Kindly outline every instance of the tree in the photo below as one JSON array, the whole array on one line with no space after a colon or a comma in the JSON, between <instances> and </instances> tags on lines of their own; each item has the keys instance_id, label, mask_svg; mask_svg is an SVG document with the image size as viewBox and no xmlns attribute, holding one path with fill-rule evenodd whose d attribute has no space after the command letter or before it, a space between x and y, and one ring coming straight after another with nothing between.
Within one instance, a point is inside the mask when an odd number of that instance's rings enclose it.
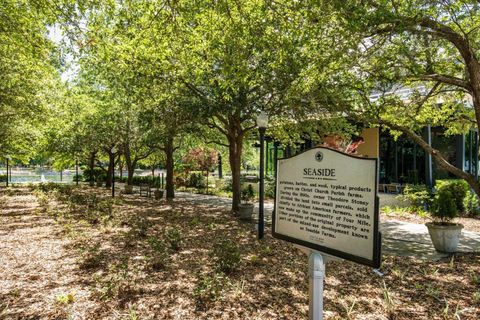
<instances>
[{"instance_id":1,"label":"tree","mask_svg":"<svg viewBox=\"0 0 480 320\"><path fill-rule=\"evenodd\" d=\"M351 36L360 39L355 66L356 74L349 73L357 79L363 78L366 83L356 88L361 95L358 100L363 105L351 111L352 116L370 123L379 124L391 130L405 134L430 154L439 166L458 177L466 180L478 196L480 194L480 185L474 176L451 164L443 154L428 144L418 132L425 125L433 125L444 126L449 134L461 133L473 126L478 129L480 124L480 66L478 53L480 44L480 5L474 2L456 1L433 2L429 1L371 1L362 6L353 1L338 5L339 12L343 17ZM407 100L391 94L400 88L413 88ZM370 96L376 89L379 98L373 102Z\"/></svg>"},{"instance_id":2,"label":"tree","mask_svg":"<svg viewBox=\"0 0 480 320\"><path fill-rule=\"evenodd\" d=\"M233 190L232 211L237 211L240 200L240 175L244 141L256 126L255 121L256 115L262 110L278 115L284 106L284 99L289 87L298 75L301 60L297 53L303 39L302 23L296 24L296 5L290 6L282 2L246 1L241 3L229 1L213 4L207 1L194 3L186 1L177 5L172 13L177 28L173 29L171 50L174 54L170 61L177 70L177 79L201 101L196 112L210 128L214 128L226 139L226 143L217 138L211 141L228 148Z\"/></svg>"},{"instance_id":3,"label":"tree","mask_svg":"<svg viewBox=\"0 0 480 320\"><path fill-rule=\"evenodd\" d=\"M11 154L16 158L25 161L33 154L37 143L41 136L39 124L51 115L49 105L54 103L55 90L61 89L57 68L59 61L54 44L46 36L47 30L46 23L54 21L55 15L46 10L46 4L42 1L34 5L17 1L7 0L0 3L0 10L2 18L0 24L0 149L4 155Z\"/></svg>"},{"instance_id":4,"label":"tree","mask_svg":"<svg viewBox=\"0 0 480 320\"><path fill-rule=\"evenodd\" d=\"M183 158L183 162L186 164L189 169L196 170L205 171L207 178L207 194L208 192L208 187L209 173L214 170L217 164L218 160L218 152L214 149L202 147L196 147L198 148L190 149Z\"/></svg>"}]
</instances>

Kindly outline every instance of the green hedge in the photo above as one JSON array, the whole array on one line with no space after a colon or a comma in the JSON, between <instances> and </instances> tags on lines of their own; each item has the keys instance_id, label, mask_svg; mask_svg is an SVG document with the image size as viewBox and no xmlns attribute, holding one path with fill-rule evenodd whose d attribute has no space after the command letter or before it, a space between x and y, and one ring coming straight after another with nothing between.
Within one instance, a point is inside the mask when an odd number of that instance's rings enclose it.
<instances>
[{"instance_id":1,"label":"green hedge","mask_svg":"<svg viewBox=\"0 0 480 320\"><path fill-rule=\"evenodd\" d=\"M153 187L160 187L161 183L161 177L145 176L134 176L132 181L133 185L138 186L141 184L145 184L145 183L149 184ZM116 176L115 179L116 182L127 183L128 177L120 177ZM165 184L165 179L164 182Z\"/></svg>"}]
</instances>

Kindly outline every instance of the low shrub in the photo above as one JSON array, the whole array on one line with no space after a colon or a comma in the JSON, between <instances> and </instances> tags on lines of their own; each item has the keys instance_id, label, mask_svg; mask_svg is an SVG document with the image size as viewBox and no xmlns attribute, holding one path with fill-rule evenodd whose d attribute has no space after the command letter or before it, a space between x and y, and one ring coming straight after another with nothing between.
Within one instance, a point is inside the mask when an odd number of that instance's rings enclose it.
<instances>
[{"instance_id":1,"label":"low shrub","mask_svg":"<svg viewBox=\"0 0 480 320\"><path fill-rule=\"evenodd\" d=\"M403 193L400 197L403 200L408 202L410 207L414 211L421 211L430 205L432 200L432 196L428 189L426 185L409 185L404 188Z\"/></svg>"},{"instance_id":2,"label":"low shrub","mask_svg":"<svg viewBox=\"0 0 480 320\"><path fill-rule=\"evenodd\" d=\"M89 270L96 269L103 266L106 255L104 251L100 249L102 244L98 243L92 246L88 246L81 249L81 253L80 268L85 270Z\"/></svg>"},{"instance_id":3,"label":"low shrub","mask_svg":"<svg viewBox=\"0 0 480 320\"><path fill-rule=\"evenodd\" d=\"M465 209L464 206L464 199L470 190L468 183L464 180L458 179L453 180L436 180L436 188L440 193L440 190L447 190L449 191L458 211L463 213Z\"/></svg>"},{"instance_id":4,"label":"low shrub","mask_svg":"<svg viewBox=\"0 0 480 320\"><path fill-rule=\"evenodd\" d=\"M148 259L150 267L154 270L160 270L165 269L168 265L170 261L170 256L168 252L168 248L165 242L155 237L152 236L148 238L148 242L150 246L153 251L153 255L150 257Z\"/></svg>"},{"instance_id":5,"label":"low shrub","mask_svg":"<svg viewBox=\"0 0 480 320\"><path fill-rule=\"evenodd\" d=\"M165 234L165 236L170 246L170 247L173 251L177 251L180 249L182 241L183 241L183 236L181 232L178 228L171 228L170 230L169 228Z\"/></svg>"},{"instance_id":6,"label":"low shrub","mask_svg":"<svg viewBox=\"0 0 480 320\"><path fill-rule=\"evenodd\" d=\"M149 228L151 225L150 221L144 217L139 217L135 222L133 227L131 231L138 237L140 238L144 238L147 236L147 232Z\"/></svg>"},{"instance_id":7,"label":"low shrub","mask_svg":"<svg viewBox=\"0 0 480 320\"><path fill-rule=\"evenodd\" d=\"M206 188L207 184L206 185L206 180L204 176L201 172L192 172L190 175L188 180L187 187L191 187L195 188L200 189Z\"/></svg>"},{"instance_id":8,"label":"low shrub","mask_svg":"<svg viewBox=\"0 0 480 320\"><path fill-rule=\"evenodd\" d=\"M478 197L475 193L471 192L470 192L465 196L463 204L465 209L465 214L470 216L475 217L480 215L480 205Z\"/></svg>"},{"instance_id":9,"label":"low shrub","mask_svg":"<svg viewBox=\"0 0 480 320\"><path fill-rule=\"evenodd\" d=\"M230 273L238 269L240 265L241 259L241 254L239 249L236 243L228 239L224 239L214 245L212 252L210 253L210 257L212 258L215 265L216 270L226 273Z\"/></svg>"},{"instance_id":10,"label":"low shrub","mask_svg":"<svg viewBox=\"0 0 480 320\"><path fill-rule=\"evenodd\" d=\"M85 168L83 171L82 178L83 176L84 181L88 182L91 181L99 181L98 179L102 175L106 177L105 174L105 169L103 169L99 167L94 167L92 171L90 168ZM100 181L104 181L105 180L100 180Z\"/></svg>"},{"instance_id":11,"label":"low shrub","mask_svg":"<svg viewBox=\"0 0 480 320\"><path fill-rule=\"evenodd\" d=\"M161 178L157 176L155 177L148 175L150 176L133 176L132 183L132 185L138 186L141 184L148 184L153 187L160 187L161 183ZM115 177L115 182L127 183L128 179L128 177L118 177L119 176Z\"/></svg>"},{"instance_id":12,"label":"low shrub","mask_svg":"<svg viewBox=\"0 0 480 320\"><path fill-rule=\"evenodd\" d=\"M37 200L37 202L39 206L44 212L48 210L49 206L50 199L48 193L45 192L40 190L36 190L35 189L34 194Z\"/></svg>"},{"instance_id":13,"label":"low shrub","mask_svg":"<svg viewBox=\"0 0 480 320\"><path fill-rule=\"evenodd\" d=\"M276 180L272 177L270 176L266 176L264 182L265 180L265 197L268 198L274 199L275 197Z\"/></svg>"},{"instance_id":14,"label":"low shrub","mask_svg":"<svg viewBox=\"0 0 480 320\"><path fill-rule=\"evenodd\" d=\"M94 297L96 297L103 301L107 301L118 298L121 298L129 294L133 289L131 284L132 280L129 275L129 271L128 260L110 266L109 271L106 275L97 274L99 273L94 274L93 279L95 283Z\"/></svg>"},{"instance_id":15,"label":"low shrub","mask_svg":"<svg viewBox=\"0 0 480 320\"><path fill-rule=\"evenodd\" d=\"M223 190L227 192L232 192L233 190L233 182L231 178L226 178L225 180L224 178Z\"/></svg>"},{"instance_id":16,"label":"low shrub","mask_svg":"<svg viewBox=\"0 0 480 320\"><path fill-rule=\"evenodd\" d=\"M431 210L432 217L439 222L443 224L447 223L454 218L458 216L459 212L456 203L456 197L449 188L440 188L435 195Z\"/></svg>"},{"instance_id":17,"label":"low shrub","mask_svg":"<svg viewBox=\"0 0 480 320\"><path fill-rule=\"evenodd\" d=\"M253 188L251 184L247 184L249 185L245 188L241 190L241 200L245 203L252 203L250 202L254 199L255 195Z\"/></svg>"},{"instance_id":18,"label":"low shrub","mask_svg":"<svg viewBox=\"0 0 480 320\"><path fill-rule=\"evenodd\" d=\"M228 279L221 274L214 273L211 275L197 275L196 284L193 291L193 294L195 298L198 309L206 309L212 303L222 298L223 293L224 289L228 284Z\"/></svg>"}]
</instances>

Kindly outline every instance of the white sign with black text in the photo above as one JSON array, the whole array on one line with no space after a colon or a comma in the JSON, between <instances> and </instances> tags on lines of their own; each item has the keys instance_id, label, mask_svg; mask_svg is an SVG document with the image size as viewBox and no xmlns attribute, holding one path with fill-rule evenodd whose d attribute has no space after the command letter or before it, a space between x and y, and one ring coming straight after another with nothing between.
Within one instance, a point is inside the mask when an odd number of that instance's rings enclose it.
<instances>
[{"instance_id":1,"label":"white sign with black text","mask_svg":"<svg viewBox=\"0 0 480 320\"><path fill-rule=\"evenodd\" d=\"M376 267L380 265L380 236L378 230L377 167L377 159L357 157L327 148L319 147L308 150L291 158L278 160L275 211L273 226L273 236L345 259Z\"/></svg>"}]
</instances>

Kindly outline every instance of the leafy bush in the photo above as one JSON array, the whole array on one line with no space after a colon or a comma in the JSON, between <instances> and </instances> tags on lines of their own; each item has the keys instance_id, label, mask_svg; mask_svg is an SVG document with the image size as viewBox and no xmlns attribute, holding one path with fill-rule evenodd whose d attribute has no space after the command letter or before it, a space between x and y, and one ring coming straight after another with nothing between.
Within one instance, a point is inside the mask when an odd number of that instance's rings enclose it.
<instances>
[{"instance_id":1,"label":"leafy bush","mask_svg":"<svg viewBox=\"0 0 480 320\"><path fill-rule=\"evenodd\" d=\"M249 185L241 191L241 200L245 203L250 203L253 199L255 195L253 188L251 184L247 184Z\"/></svg>"},{"instance_id":2,"label":"leafy bush","mask_svg":"<svg viewBox=\"0 0 480 320\"><path fill-rule=\"evenodd\" d=\"M160 270L165 269L168 264L170 260L170 256L169 255L167 246L164 241L158 239L158 238L152 236L148 238L148 242L150 246L154 252L153 256L149 258L149 264L152 269L156 270Z\"/></svg>"},{"instance_id":3,"label":"leafy bush","mask_svg":"<svg viewBox=\"0 0 480 320\"><path fill-rule=\"evenodd\" d=\"M81 255L80 268L87 270L95 269L103 266L105 260L106 254L101 248L101 244L99 243L92 246L88 246L81 249Z\"/></svg>"},{"instance_id":4,"label":"leafy bush","mask_svg":"<svg viewBox=\"0 0 480 320\"><path fill-rule=\"evenodd\" d=\"M275 198L275 195L276 181L273 177L269 176L266 176L264 182L265 180L265 197L267 198L271 198L271 199Z\"/></svg>"},{"instance_id":5,"label":"leafy bush","mask_svg":"<svg viewBox=\"0 0 480 320\"><path fill-rule=\"evenodd\" d=\"M97 175L95 180L97 181L95 182L106 182L107 180L107 175L103 172Z\"/></svg>"},{"instance_id":6,"label":"leafy bush","mask_svg":"<svg viewBox=\"0 0 480 320\"><path fill-rule=\"evenodd\" d=\"M130 284L132 279L130 279L128 261L126 260L122 262L111 266L110 265L109 271L104 277L100 274L94 274L93 279L95 283L95 287L94 296L102 300L107 301L112 299L119 298L126 296L131 293L132 287Z\"/></svg>"},{"instance_id":7,"label":"leafy bush","mask_svg":"<svg viewBox=\"0 0 480 320\"><path fill-rule=\"evenodd\" d=\"M448 188L440 188L435 196L432 207L431 213L433 218L444 224L448 223L449 221L458 216L459 212L456 203L456 199L452 191Z\"/></svg>"},{"instance_id":8,"label":"leafy bush","mask_svg":"<svg viewBox=\"0 0 480 320\"><path fill-rule=\"evenodd\" d=\"M473 217L480 215L480 205L478 197L475 193L471 192L469 192L464 199L463 205L464 205L465 210L465 214L469 215L470 216L475 216Z\"/></svg>"},{"instance_id":9,"label":"leafy bush","mask_svg":"<svg viewBox=\"0 0 480 320\"><path fill-rule=\"evenodd\" d=\"M43 192L50 192L55 190L59 190L61 188L62 184L57 183L53 182L46 182L48 183L43 183L37 184L34 186L34 190L39 190Z\"/></svg>"},{"instance_id":10,"label":"leafy bush","mask_svg":"<svg viewBox=\"0 0 480 320\"><path fill-rule=\"evenodd\" d=\"M103 174L104 176L105 174L105 170L99 167L94 167L92 171L90 168L86 168L83 170L83 174L82 174L84 181L97 181L99 176Z\"/></svg>"},{"instance_id":11,"label":"leafy bush","mask_svg":"<svg viewBox=\"0 0 480 320\"><path fill-rule=\"evenodd\" d=\"M226 178L225 180L224 178L223 190L227 192L232 192L233 190L233 182L231 178Z\"/></svg>"},{"instance_id":12,"label":"leafy bush","mask_svg":"<svg viewBox=\"0 0 480 320\"><path fill-rule=\"evenodd\" d=\"M40 190L36 190L35 189L34 194L37 200L37 202L42 211L47 211L49 206L49 202L50 200L48 194L45 192Z\"/></svg>"},{"instance_id":13,"label":"leafy bush","mask_svg":"<svg viewBox=\"0 0 480 320\"><path fill-rule=\"evenodd\" d=\"M206 188L206 182L205 178L202 173L198 172L194 172L190 174L189 179L187 185L187 187L192 187L201 189Z\"/></svg>"},{"instance_id":14,"label":"leafy bush","mask_svg":"<svg viewBox=\"0 0 480 320\"><path fill-rule=\"evenodd\" d=\"M222 275L217 273L213 273L212 275L201 275L197 276L196 284L193 293L197 303L197 307L200 309L204 309L208 307L209 304L218 300L222 297L223 290L228 283L228 279Z\"/></svg>"},{"instance_id":15,"label":"leafy bush","mask_svg":"<svg viewBox=\"0 0 480 320\"><path fill-rule=\"evenodd\" d=\"M152 186L153 187L160 187L161 181L161 177L156 176L156 177L150 175L148 176L133 176L132 183L132 185L138 186L141 184L148 184ZM128 179L128 177L118 177L119 176L115 177L115 182L127 183Z\"/></svg>"},{"instance_id":16,"label":"leafy bush","mask_svg":"<svg viewBox=\"0 0 480 320\"><path fill-rule=\"evenodd\" d=\"M177 251L180 249L183 238L182 234L180 230L176 228L172 228L167 231L165 235L170 247L173 251Z\"/></svg>"},{"instance_id":17,"label":"leafy bush","mask_svg":"<svg viewBox=\"0 0 480 320\"><path fill-rule=\"evenodd\" d=\"M241 255L238 247L234 241L226 239L215 244L212 251L210 255L214 262L216 270L226 273L230 273L234 271L239 267L241 260Z\"/></svg>"},{"instance_id":18,"label":"leafy bush","mask_svg":"<svg viewBox=\"0 0 480 320\"><path fill-rule=\"evenodd\" d=\"M438 191L443 190L441 189L447 190L451 193L457 209L460 212L464 212L465 208L464 207L464 199L468 193L470 189L468 184L465 180L458 179L454 180L436 180L436 187Z\"/></svg>"},{"instance_id":19,"label":"leafy bush","mask_svg":"<svg viewBox=\"0 0 480 320\"><path fill-rule=\"evenodd\" d=\"M141 238L145 238L147 234L147 232L151 224L149 220L143 217L140 217L135 223L131 230L137 237Z\"/></svg>"},{"instance_id":20,"label":"leafy bush","mask_svg":"<svg viewBox=\"0 0 480 320\"><path fill-rule=\"evenodd\" d=\"M115 200L109 197L101 199L97 202L97 206L96 210L99 214L101 218L104 223L113 219L114 215L114 208L113 206L115 202Z\"/></svg>"},{"instance_id":21,"label":"leafy bush","mask_svg":"<svg viewBox=\"0 0 480 320\"><path fill-rule=\"evenodd\" d=\"M0 174L0 182L6 182L7 180L7 175L5 174Z\"/></svg>"},{"instance_id":22,"label":"leafy bush","mask_svg":"<svg viewBox=\"0 0 480 320\"><path fill-rule=\"evenodd\" d=\"M407 185L404 189L401 198L409 203L410 206L413 211L419 211L423 210L427 206L431 204L432 196L425 185Z\"/></svg>"}]
</instances>

